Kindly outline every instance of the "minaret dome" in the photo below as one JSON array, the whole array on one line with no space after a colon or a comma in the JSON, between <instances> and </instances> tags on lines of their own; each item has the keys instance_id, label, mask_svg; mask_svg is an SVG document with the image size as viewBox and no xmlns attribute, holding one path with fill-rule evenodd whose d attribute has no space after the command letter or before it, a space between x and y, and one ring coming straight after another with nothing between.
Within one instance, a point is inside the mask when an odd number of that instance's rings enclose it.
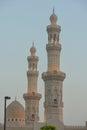
<instances>
[{"instance_id":1,"label":"minaret dome","mask_svg":"<svg viewBox=\"0 0 87 130\"><path fill-rule=\"evenodd\" d=\"M53 9L53 13L50 17L51 24L54 24L52 25L56 24L58 18L57 17L54 11L54 7Z\"/></svg>"}]
</instances>

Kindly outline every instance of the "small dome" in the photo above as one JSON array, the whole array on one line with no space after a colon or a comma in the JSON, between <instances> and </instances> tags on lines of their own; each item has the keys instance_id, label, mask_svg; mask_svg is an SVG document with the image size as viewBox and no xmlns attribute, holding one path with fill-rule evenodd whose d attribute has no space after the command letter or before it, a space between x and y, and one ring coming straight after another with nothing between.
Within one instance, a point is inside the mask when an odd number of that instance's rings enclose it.
<instances>
[{"instance_id":1,"label":"small dome","mask_svg":"<svg viewBox=\"0 0 87 130\"><path fill-rule=\"evenodd\" d=\"M24 125L25 117L25 113L24 108L19 102L15 100L16 101L14 101L10 104L8 106L6 110L6 114L7 126L12 126L10 125L16 126L20 126Z\"/></svg>"},{"instance_id":2,"label":"small dome","mask_svg":"<svg viewBox=\"0 0 87 130\"><path fill-rule=\"evenodd\" d=\"M50 17L51 24L56 24L57 20L57 17L55 13L54 14L54 10L53 8L53 13Z\"/></svg>"},{"instance_id":3,"label":"small dome","mask_svg":"<svg viewBox=\"0 0 87 130\"><path fill-rule=\"evenodd\" d=\"M19 102L15 100L16 101L14 101L9 105L8 106L6 111L7 115L7 118L25 118L25 113L24 115L25 111L24 113L24 108Z\"/></svg>"},{"instance_id":4,"label":"small dome","mask_svg":"<svg viewBox=\"0 0 87 130\"><path fill-rule=\"evenodd\" d=\"M32 46L30 49L31 55L35 55L36 49L34 46L34 42Z\"/></svg>"}]
</instances>

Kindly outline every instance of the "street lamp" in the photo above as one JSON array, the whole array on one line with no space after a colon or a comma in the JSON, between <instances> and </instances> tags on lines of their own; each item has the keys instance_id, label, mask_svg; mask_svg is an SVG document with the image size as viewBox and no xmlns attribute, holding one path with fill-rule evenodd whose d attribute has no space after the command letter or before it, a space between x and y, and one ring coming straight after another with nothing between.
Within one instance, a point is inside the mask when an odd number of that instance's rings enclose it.
<instances>
[{"instance_id":1,"label":"street lamp","mask_svg":"<svg viewBox=\"0 0 87 130\"><path fill-rule=\"evenodd\" d=\"M6 100L11 99L11 97L5 96L4 99L4 130L6 130Z\"/></svg>"}]
</instances>

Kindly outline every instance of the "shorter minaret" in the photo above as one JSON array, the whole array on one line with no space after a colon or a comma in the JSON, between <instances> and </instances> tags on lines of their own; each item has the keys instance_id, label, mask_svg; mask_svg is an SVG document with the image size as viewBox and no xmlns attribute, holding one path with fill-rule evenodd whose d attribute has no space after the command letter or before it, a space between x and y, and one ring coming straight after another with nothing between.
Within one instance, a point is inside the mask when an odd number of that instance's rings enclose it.
<instances>
[{"instance_id":1,"label":"shorter minaret","mask_svg":"<svg viewBox=\"0 0 87 130\"><path fill-rule=\"evenodd\" d=\"M23 97L25 101L25 124L28 125L31 123L39 121L39 101L41 98L41 93L40 95L37 91L37 83L39 72L37 70L37 65L39 58L35 55L36 51L36 48L34 46L34 42L33 45L30 49L30 51L31 55L27 57L28 63L28 69L27 74L28 82L28 86L27 93L23 95Z\"/></svg>"}]
</instances>

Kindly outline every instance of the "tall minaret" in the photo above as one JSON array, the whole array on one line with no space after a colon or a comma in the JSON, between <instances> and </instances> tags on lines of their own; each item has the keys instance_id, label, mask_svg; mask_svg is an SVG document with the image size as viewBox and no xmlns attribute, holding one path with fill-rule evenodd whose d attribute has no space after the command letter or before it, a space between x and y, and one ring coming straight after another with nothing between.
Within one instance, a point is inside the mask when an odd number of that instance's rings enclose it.
<instances>
[{"instance_id":1,"label":"tall minaret","mask_svg":"<svg viewBox=\"0 0 87 130\"><path fill-rule=\"evenodd\" d=\"M63 103L62 99L63 95L62 93L63 85L63 81L65 78L65 73L61 72L60 69L60 58L61 44L59 42L59 36L61 29L62 28L58 25L57 24L57 17L54 12L54 8L53 10L53 14L50 17L51 24L47 26L48 39L48 43L46 45L47 55L48 61L48 65L47 72L43 72L42 77L45 83L45 100L44 105L45 111L44 118L47 123L49 120L53 120L54 122L58 120L61 122L63 122Z\"/></svg>"},{"instance_id":2,"label":"tall minaret","mask_svg":"<svg viewBox=\"0 0 87 130\"><path fill-rule=\"evenodd\" d=\"M37 83L39 71L38 73L37 68L38 58L35 54L36 52L36 48L34 46L34 42L33 45L30 50L31 55L27 57L28 63L28 69L27 74L28 82L28 86L27 93L23 95L23 97L25 101L25 121L26 125L30 125L31 123L39 121L39 101L41 98L41 93L40 95L37 91Z\"/></svg>"}]
</instances>

